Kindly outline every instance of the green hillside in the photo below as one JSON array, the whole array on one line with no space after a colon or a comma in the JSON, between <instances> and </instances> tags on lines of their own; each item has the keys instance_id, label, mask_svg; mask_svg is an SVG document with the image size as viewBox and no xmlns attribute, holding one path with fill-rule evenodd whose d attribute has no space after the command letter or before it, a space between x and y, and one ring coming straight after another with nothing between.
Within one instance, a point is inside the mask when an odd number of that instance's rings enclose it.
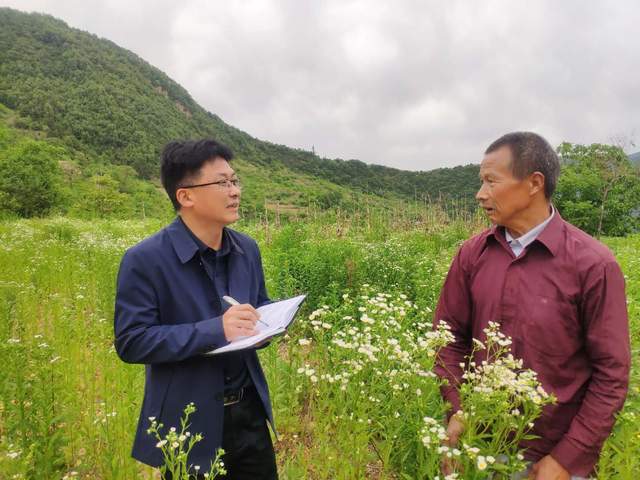
<instances>
[{"instance_id":1,"label":"green hillside","mask_svg":"<svg viewBox=\"0 0 640 480\"><path fill-rule=\"evenodd\" d=\"M62 140L48 135L42 131L21 128L27 121L17 113L0 103L0 217L11 211L21 216L38 216L53 213L83 218L106 217L131 218L172 216L170 204L157 178L143 179L131 166L96 160L81 150L71 147ZM360 205L369 205L377 208L398 209L404 201L392 195L387 198L359 192L307 174L294 172L277 162L268 168L237 157L232 163L243 180L243 216L255 217L263 214L265 209L278 214L303 214L310 209L319 211L336 205L351 211ZM42 191L42 183L47 183L47 192Z\"/></svg>"},{"instance_id":2,"label":"green hillside","mask_svg":"<svg viewBox=\"0 0 640 480\"><path fill-rule=\"evenodd\" d=\"M136 177L152 180L157 176L159 151L171 139L211 136L231 146L238 156L237 167L248 186L245 197L253 209L278 203L291 207L307 206L311 203L321 206L340 205L346 207L364 202L382 202L376 197L423 199L445 196L471 199L477 184L477 165L424 172L410 172L353 161L322 159L310 152L258 140L222 121L219 117L201 108L181 86L137 56L109 41L67 26L64 22L47 15L28 14L5 8L0 8L0 102L9 109L3 120L4 127L27 133L62 146L68 154L68 168L76 167L83 178L100 175L115 181L119 190L118 177Z\"/></svg>"}]
</instances>

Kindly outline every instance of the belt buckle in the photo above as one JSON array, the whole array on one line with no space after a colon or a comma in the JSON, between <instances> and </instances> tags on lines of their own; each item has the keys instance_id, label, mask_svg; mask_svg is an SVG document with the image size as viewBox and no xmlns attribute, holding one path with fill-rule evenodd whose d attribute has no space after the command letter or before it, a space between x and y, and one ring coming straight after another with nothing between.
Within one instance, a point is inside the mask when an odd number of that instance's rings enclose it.
<instances>
[{"instance_id":1,"label":"belt buckle","mask_svg":"<svg viewBox=\"0 0 640 480\"><path fill-rule=\"evenodd\" d=\"M225 396L223 401L225 407L231 405L238 403L243 399L244 393L244 388L242 388L236 392L231 393Z\"/></svg>"}]
</instances>

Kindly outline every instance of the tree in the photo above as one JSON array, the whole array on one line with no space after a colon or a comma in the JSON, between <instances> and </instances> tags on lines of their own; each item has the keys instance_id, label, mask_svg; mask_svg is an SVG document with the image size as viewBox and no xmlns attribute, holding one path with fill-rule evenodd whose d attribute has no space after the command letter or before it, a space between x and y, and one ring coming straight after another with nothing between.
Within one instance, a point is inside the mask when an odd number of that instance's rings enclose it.
<instances>
[{"instance_id":1,"label":"tree","mask_svg":"<svg viewBox=\"0 0 640 480\"><path fill-rule=\"evenodd\" d=\"M27 217L47 215L61 201L61 173L58 162L66 156L66 151L62 148L43 142L25 138L5 146L0 152L0 199L2 203L0 207L4 211Z\"/></svg>"},{"instance_id":2,"label":"tree","mask_svg":"<svg viewBox=\"0 0 640 480\"><path fill-rule=\"evenodd\" d=\"M98 174L92 176L80 185L77 192L78 196L71 207L71 214L83 218L98 218L116 217L127 218L131 213L131 208L130 197L126 194L120 192L118 186L118 182L108 174Z\"/></svg>"},{"instance_id":3,"label":"tree","mask_svg":"<svg viewBox=\"0 0 640 480\"><path fill-rule=\"evenodd\" d=\"M637 230L640 226L640 176L622 149L615 146L600 144L584 145L564 143L557 148L562 161L562 172L556 192L556 204L563 215L570 221L584 230L599 237L603 234L612 235L623 235Z\"/></svg>"}]
</instances>

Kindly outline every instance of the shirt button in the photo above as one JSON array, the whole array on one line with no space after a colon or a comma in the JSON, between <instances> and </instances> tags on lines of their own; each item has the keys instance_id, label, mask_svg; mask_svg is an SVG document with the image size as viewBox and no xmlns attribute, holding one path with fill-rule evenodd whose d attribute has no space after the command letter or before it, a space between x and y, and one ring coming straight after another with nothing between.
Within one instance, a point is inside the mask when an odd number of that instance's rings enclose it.
<instances>
[{"instance_id":1,"label":"shirt button","mask_svg":"<svg viewBox=\"0 0 640 480\"><path fill-rule=\"evenodd\" d=\"M226 378L225 376L225 381L228 382L230 382L231 381L231 377L227 376Z\"/></svg>"}]
</instances>

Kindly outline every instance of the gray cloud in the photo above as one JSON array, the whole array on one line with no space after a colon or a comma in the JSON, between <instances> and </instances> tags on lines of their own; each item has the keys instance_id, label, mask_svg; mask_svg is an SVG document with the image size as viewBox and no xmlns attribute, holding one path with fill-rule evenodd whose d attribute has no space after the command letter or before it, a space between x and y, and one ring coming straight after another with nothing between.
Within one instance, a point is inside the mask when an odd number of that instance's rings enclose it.
<instances>
[{"instance_id":1,"label":"gray cloud","mask_svg":"<svg viewBox=\"0 0 640 480\"><path fill-rule=\"evenodd\" d=\"M509 1L459 2L414 1L390 2L353 1L245 0L218 2L195 0L180 3L165 1L92 1L0 0L0 5L53 14L74 26L107 38L145 58L184 86L202 106L258 138L315 151L326 157L350 158L412 170L423 170L480 161L485 146L502 133L518 129L536 130L555 144L564 141L586 143L610 141L615 135L632 136L640 127L640 72L635 68L640 52L635 19L640 18L640 3L634 1L604 2Z\"/></svg>"}]
</instances>

